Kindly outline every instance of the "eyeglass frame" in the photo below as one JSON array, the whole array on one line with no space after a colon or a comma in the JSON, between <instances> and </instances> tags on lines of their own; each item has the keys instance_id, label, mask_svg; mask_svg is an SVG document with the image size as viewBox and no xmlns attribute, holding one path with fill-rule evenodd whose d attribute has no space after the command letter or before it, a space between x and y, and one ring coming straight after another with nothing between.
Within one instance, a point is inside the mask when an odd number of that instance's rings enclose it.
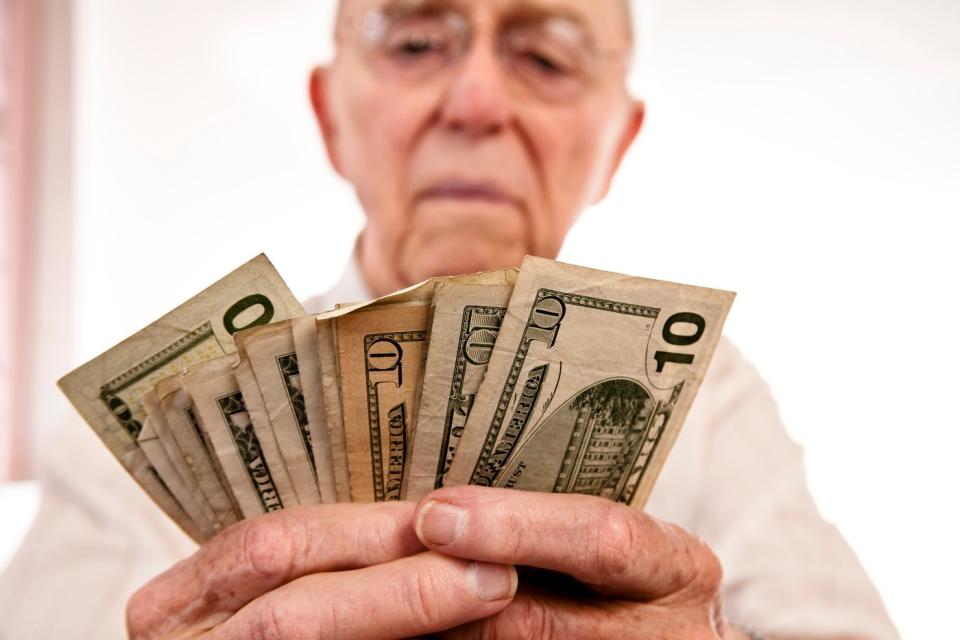
<instances>
[{"instance_id":1,"label":"eyeglass frame","mask_svg":"<svg viewBox=\"0 0 960 640\"><path fill-rule=\"evenodd\" d=\"M386 6L374 9L366 13L353 23L355 32L359 33L367 64L386 81L398 80L378 68L377 54L385 55L384 42L392 21L420 17L440 17L450 25L458 37L452 60L443 63L442 68L421 74L420 79L437 71L454 69L468 57L476 44L478 31L462 10L445 2L413 3L409 9ZM629 69L632 56L632 48L603 49L596 46L591 33L579 20L561 14L551 15L545 12L532 17L514 18L515 22L503 21L495 27L495 53L502 64L508 55L509 42L504 39L511 30L525 26L548 27L573 33L580 39L581 55L589 62L577 70L584 82L580 90L564 95L545 96L541 90L539 98L549 101L567 102L585 95L588 87L601 81L602 74L593 73L592 69L611 63L622 65L624 77ZM539 91L532 89L535 94Z\"/></svg>"}]
</instances>

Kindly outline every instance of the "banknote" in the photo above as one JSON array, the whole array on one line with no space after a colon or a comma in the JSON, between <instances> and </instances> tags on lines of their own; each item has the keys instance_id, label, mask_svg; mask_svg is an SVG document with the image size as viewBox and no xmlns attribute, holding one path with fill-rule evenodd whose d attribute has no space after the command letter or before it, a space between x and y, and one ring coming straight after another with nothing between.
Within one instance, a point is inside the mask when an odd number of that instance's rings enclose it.
<instances>
[{"instance_id":1,"label":"banknote","mask_svg":"<svg viewBox=\"0 0 960 640\"><path fill-rule=\"evenodd\" d=\"M270 466L273 482L286 507L299 506L300 502L295 486L288 472L268 415L265 404L250 363L242 354L238 353L238 359L233 367L233 374L243 398L245 412L258 439L263 458Z\"/></svg>"},{"instance_id":2,"label":"banknote","mask_svg":"<svg viewBox=\"0 0 960 640\"><path fill-rule=\"evenodd\" d=\"M215 534L214 530L192 492L191 488L180 476L162 444L158 435L153 426L152 416L147 415L143 421L142 426L138 439L138 444L152 468L161 479L166 487L177 501L204 539L208 538Z\"/></svg>"},{"instance_id":3,"label":"banknote","mask_svg":"<svg viewBox=\"0 0 960 640\"><path fill-rule=\"evenodd\" d=\"M485 372L512 290L510 285L460 284L442 281L435 289L432 304L428 351L418 405L415 434L404 486L404 499L415 500L443 484L443 477L451 464L472 404Z\"/></svg>"},{"instance_id":4,"label":"banknote","mask_svg":"<svg viewBox=\"0 0 960 640\"><path fill-rule=\"evenodd\" d=\"M183 377L183 385L197 411L202 429L207 433L228 481L232 492L244 518L252 517L289 506L284 501L274 477L275 470L266 459L246 407L245 401L234 373L237 356L226 356L188 369Z\"/></svg>"},{"instance_id":5,"label":"banknote","mask_svg":"<svg viewBox=\"0 0 960 640\"><path fill-rule=\"evenodd\" d=\"M330 435L325 425L325 416L319 343L315 318L311 316L293 319L291 326L298 366L300 387L303 398L303 408L311 437L316 470L316 477L321 499L324 503L337 502L336 483L333 468L333 460Z\"/></svg>"},{"instance_id":6,"label":"banknote","mask_svg":"<svg viewBox=\"0 0 960 640\"><path fill-rule=\"evenodd\" d=\"M569 492L601 496L638 507L643 505L707 369L733 299L734 293L625 276L529 257L524 262L455 457L444 481L447 486L466 483L540 491Z\"/></svg>"},{"instance_id":7,"label":"banknote","mask_svg":"<svg viewBox=\"0 0 960 640\"><path fill-rule=\"evenodd\" d=\"M166 458L173 466L174 470L185 486L189 488L193 502L197 504L203 515L203 523L205 528L209 530L218 531L220 527L205 496L199 489L196 478L186 462L183 452L174 439L164 414L161 409L159 397L156 388L149 390L142 396L141 401L148 417L152 423L152 430L158 439L166 454ZM183 500L174 492L175 497L183 504ZM140 437L137 442L142 445Z\"/></svg>"},{"instance_id":8,"label":"banknote","mask_svg":"<svg viewBox=\"0 0 960 640\"><path fill-rule=\"evenodd\" d=\"M227 481L220 466L209 438L200 425L196 410L182 386L182 375L178 374L159 381L155 387L159 400L160 407L170 431L197 483L197 487L203 494L221 528L229 526L240 519L239 508L235 503Z\"/></svg>"},{"instance_id":9,"label":"banknote","mask_svg":"<svg viewBox=\"0 0 960 640\"><path fill-rule=\"evenodd\" d=\"M264 407L286 469L293 484L301 505L319 504L321 500L318 485L313 445L302 390L298 360L290 320L255 328L237 334L235 338L241 358L248 357L264 403Z\"/></svg>"},{"instance_id":10,"label":"banknote","mask_svg":"<svg viewBox=\"0 0 960 640\"><path fill-rule=\"evenodd\" d=\"M155 322L59 380L60 388L117 459L159 506L195 539L203 538L152 468L136 442L146 415L139 398L160 380L176 373L188 366L236 351L231 335L244 328L302 315L302 308L267 258L261 255L241 267Z\"/></svg>"},{"instance_id":11,"label":"banknote","mask_svg":"<svg viewBox=\"0 0 960 640\"><path fill-rule=\"evenodd\" d=\"M342 411L342 400L340 386L339 362L337 353L335 319L315 318L321 370L320 371L326 430L329 436L334 478L338 501L351 501L349 469Z\"/></svg>"},{"instance_id":12,"label":"banknote","mask_svg":"<svg viewBox=\"0 0 960 640\"><path fill-rule=\"evenodd\" d=\"M343 417L352 501L359 502L399 500L416 410L415 404L425 352L429 306L429 302L407 302L358 309L336 319L336 329Z\"/></svg>"}]
</instances>

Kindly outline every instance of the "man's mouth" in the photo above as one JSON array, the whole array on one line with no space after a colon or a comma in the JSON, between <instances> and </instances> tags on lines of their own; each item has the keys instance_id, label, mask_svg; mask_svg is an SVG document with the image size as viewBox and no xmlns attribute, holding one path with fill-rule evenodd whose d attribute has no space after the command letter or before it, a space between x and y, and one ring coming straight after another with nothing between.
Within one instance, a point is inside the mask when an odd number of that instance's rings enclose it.
<instances>
[{"instance_id":1,"label":"man's mouth","mask_svg":"<svg viewBox=\"0 0 960 640\"><path fill-rule=\"evenodd\" d=\"M420 191L417 195L418 200L442 199L453 200L476 201L519 206L520 202L518 198L514 197L494 183L488 182L451 179L438 182L427 188Z\"/></svg>"}]
</instances>

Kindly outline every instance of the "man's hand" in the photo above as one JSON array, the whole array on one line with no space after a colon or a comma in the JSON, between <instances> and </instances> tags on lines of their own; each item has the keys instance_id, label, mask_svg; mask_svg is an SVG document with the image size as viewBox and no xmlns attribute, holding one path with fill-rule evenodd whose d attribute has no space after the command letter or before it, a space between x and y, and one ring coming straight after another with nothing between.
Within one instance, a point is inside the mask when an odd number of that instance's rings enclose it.
<instances>
[{"instance_id":1,"label":"man's hand","mask_svg":"<svg viewBox=\"0 0 960 640\"><path fill-rule=\"evenodd\" d=\"M408 503L370 505L346 504L291 509L236 524L203 546L194 556L176 565L140 589L128 602L127 621L130 638L286 639L313 638L355 639L402 638L432 633L495 614L509 603L518 586L514 568L459 559L424 550L413 530L415 504Z\"/></svg>"},{"instance_id":2,"label":"man's hand","mask_svg":"<svg viewBox=\"0 0 960 640\"><path fill-rule=\"evenodd\" d=\"M571 594L563 576L547 573L531 583L524 578L516 597L501 612L446 633L443 637L493 640L499 638L646 638L690 640L746 637L726 625L720 609L721 563L703 542L675 525L665 524L641 512L603 499L573 495L535 493L464 486L438 490L425 497L417 507L416 527L419 538L430 549L461 559L512 565L524 565L574 577L580 593Z\"/></svg>"}]
</instances>

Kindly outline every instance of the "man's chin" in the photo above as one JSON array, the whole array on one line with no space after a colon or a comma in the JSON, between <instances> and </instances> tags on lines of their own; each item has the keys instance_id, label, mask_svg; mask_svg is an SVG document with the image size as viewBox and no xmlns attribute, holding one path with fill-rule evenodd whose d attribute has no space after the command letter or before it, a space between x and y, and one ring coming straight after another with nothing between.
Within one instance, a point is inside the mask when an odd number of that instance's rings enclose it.
<instances>
[{"instance_id":1,"label":"man's chin","mask_svg":"<svg viewBox=\"0 0 960 640\"><path fill-rule=\"evenodd\" d=\"M406 279L413 283L437 276L459 275L519 266L525 253L522 247L510 247L484 246L474 240L466 243L435 242L413 252L403 261L402 268Z\"/></svg>"}]
</instances>

